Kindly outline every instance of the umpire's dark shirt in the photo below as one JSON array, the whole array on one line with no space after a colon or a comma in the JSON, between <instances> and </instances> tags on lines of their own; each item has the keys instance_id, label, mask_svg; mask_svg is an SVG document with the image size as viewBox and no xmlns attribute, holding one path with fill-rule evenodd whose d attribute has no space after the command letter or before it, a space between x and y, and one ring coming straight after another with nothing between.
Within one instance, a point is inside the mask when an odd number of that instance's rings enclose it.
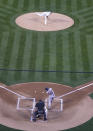
<instances>
[{"instance_id":1,"label":"umpire's dark shirt","mask_svg":"<svg viewBox=\"0 0 93 131\"><path fill-rule=\"evenodd\" d=\"M37 107L39 111L45 110L44 109L44 107L45 105L43 101L39 101L38 104L37 102L35 107Z\"/></svg>"}]
</instances>

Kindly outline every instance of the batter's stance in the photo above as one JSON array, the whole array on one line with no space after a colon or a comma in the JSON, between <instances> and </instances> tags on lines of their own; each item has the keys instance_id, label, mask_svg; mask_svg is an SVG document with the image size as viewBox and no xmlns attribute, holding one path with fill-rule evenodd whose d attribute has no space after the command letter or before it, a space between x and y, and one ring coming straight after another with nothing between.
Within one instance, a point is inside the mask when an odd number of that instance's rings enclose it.
<instances>
[{"instance_id":1,"label":"batter's stance","mask_svg":"<svg viewBox=\"0 0 93 131\"><path fill-rule=\"evenodd\" d=\"M52 102L55 96L55 94L52 88L45 88L47 94L49 95L48 100L48 109L50 109L52 104Z\"/></svg>"}]
</instances>

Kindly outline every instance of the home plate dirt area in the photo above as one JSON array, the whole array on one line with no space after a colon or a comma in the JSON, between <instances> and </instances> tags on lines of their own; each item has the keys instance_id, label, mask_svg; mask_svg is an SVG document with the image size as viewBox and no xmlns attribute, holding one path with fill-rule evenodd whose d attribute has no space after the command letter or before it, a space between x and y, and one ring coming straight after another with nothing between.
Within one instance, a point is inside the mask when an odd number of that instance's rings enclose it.
<instances>
[{"instance_id":1,"label":"home plate dirt area","mask_svg":"<svg viewBox=\"0 0 93 131\"><path fill-rule=\"evenodd\" d=\"M93 101L88 95L92 93L93 91L93 86L92 82L81 85L77 87L73 88L69 86L64 85L55 83L43 82L33 82L29 83L23 83L9 86L3 85L5 84L0 83L0 86L4 87L23 96L28 97L33 97L37 100L41 99L44 100L48 97L45 91L45 87L52 88L54 91L56 96L60 96L66 94L70 92L74 92L62 97L63 101L63 109L62 113L60 110L59 112L55 110L58 106L59 103L54 104L53 102L52 109L48 111L48 119L45 123L43 120L37 120L37 122L31 122L30 119L30 111L26 110L18 110L16 109L18 96L2 88L0 88L0 124L13 128L22 130L27 131L48 131L55 131L67 129L74 127L75 127L84 123L93 117ZM29 100L28 105L30 105L30 101ZM81 88L83 89L80 90L76 90L79 89ZM84 87L86 87L87 88L82 88Z\"/></svg>"}]
</instances>

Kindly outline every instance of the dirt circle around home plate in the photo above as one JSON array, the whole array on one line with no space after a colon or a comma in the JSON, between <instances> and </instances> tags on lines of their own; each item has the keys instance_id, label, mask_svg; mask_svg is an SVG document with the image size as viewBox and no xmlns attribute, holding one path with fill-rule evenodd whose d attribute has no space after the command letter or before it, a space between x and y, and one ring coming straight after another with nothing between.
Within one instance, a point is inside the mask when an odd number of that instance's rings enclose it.
<instances>
[{"instance_id":1,"label":"dirt circle around home plate","mask_svg":"<svg viewBox=\"0 0 93 131\"><path fill-rule=\"evenodd\" d=\"M31 131L39 131L37 130L43 131L47 131L47 130L51 131L55 131L67 129L75 127L80 125L86 122L92 118L93 114L93 100L86 94L88 93L86 89L86 91L81 91L75 92L71 94L64 97L63 98L63 111L61 112L59 112L55 109L60 108L60 103L55 101L53 103L51 110L48 111L48 119L45 123L43 120L38 120L35 123L30 121L30 111L18 110L16 108L18 96L1 88L0 89L0 124L13 128L20 130ZM45 100L48 97L45 91L45 87L52 88L54 91L56 96L60 96L63 94L65 94L74 90L72 87L60 84L47 82L32 82L30 83L25 83L17 84L9 86L3 85L5 84L0 84L0 86L2 86L8 89L9 90L11 90L16 93L26 97L32 97L37 99L35 100L43 99L41 100ZM27 104L29 105L31 104L29 100Z\"/></svg>"},{"instance_id":2,"label":"dirt circle around home plate","mask_svg":"<svg viewBox=\"0 0 93 131\"><path fill-rule=\"evenodd\" d=\"M33 12L31 13L26 13L19 16L15 19L15 22L19 27L24 28L29 30L42 31L54 31L63 30L68 28L72 26L73 24L74 26L74 20L70 17L66 15L57 13L52 13L48 16L47 23L46 25L45 22L45 17L43 16L39 16L36 14L37 12ZM38 13L42 14L40 13L44 13L42 12L38 12Z\"/></svg>"}]
</instances>

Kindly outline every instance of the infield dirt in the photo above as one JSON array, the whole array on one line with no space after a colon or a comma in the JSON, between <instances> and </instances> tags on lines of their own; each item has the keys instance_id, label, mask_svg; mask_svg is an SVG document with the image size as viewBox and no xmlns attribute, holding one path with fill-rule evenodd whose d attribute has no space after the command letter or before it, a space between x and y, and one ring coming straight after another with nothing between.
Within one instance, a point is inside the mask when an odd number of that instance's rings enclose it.
<instances>
[{"instance_id":1,"label":"infield dirt","mask_svg":"<svg viewBox=\"0 0 93 131\"><path fill-rule=\"evenodd\" d=\"M48 120L45 122L41 120L37 120L37 122L35 123L31 122L30 119L30 111L16 110L17 98L19 97L1 88L0 89L0 123L4 125L9 127L23 130L28 131L37 131L39 130L44 131L42 130L48 131L46 130L53 131L62 130L71 128L82 124L92 118L93 114L93 101L88 95L92 93L93 91L93 86L89 86L89 87L79 91L73 93L64 97L63 98L63 110L64 111L60 112L53 111L54 107L56 109L57 104L53 106L52 105L52 109L48 111ZM31 83L25 83L8 86L4 85L5 84L0 84L8 89L9 89L26 97L35 97L37 101L38 100L41 99L45 100L48 96L47 95L44 91L45 87L49 87L53 88L54 91L56 96L59 96L75 90L86 85L88 85L92 82L76 87L77 88L72 88L72 87L54 83L42 82L33 82Z\"/></svg>"}]
</instances>

